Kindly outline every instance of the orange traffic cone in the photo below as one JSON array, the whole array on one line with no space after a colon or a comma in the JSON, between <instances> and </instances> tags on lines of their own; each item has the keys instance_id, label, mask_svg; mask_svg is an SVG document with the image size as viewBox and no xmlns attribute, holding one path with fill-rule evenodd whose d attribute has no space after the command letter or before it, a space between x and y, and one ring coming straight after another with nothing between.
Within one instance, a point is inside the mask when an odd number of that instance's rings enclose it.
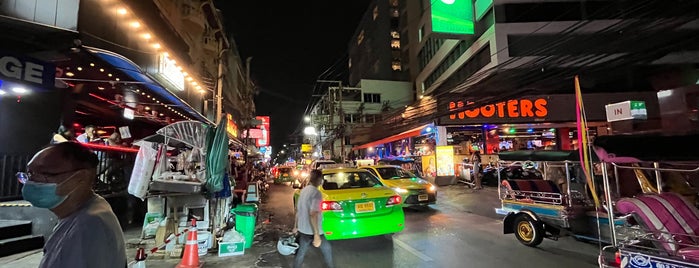
<instances>
[{"instance_id":1,"label":"orange traffic cone","mask_svg":"<svg viewBox=\"0 0 699 268\"><path fill-rule=\"evenodd\" d=\"M176 268L187 268L200 267L198 249L198 242L196 224L196 219L192 219L192 224L188 232L188 237L185 245L182 259L180 263Z\"/></svg>"}]
</instances>

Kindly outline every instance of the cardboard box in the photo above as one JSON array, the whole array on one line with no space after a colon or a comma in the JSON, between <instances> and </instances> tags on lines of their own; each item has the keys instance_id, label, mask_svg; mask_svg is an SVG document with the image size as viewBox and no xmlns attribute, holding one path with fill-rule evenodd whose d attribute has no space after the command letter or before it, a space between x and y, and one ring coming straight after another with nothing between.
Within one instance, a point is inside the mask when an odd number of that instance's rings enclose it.
<instances>
[{"instance_id":1,"label":"cardboard box","mask_svg":"<svg viewBox=\"0 0 699 268\"><path fill-rule=\"evenodd\" d=\"M243 241L241 242L237 242L229 243L223 242L219 243L218 254L219 257L230 256L242 255L244 254L245 242Z\"/></svg>"}]
</instances>

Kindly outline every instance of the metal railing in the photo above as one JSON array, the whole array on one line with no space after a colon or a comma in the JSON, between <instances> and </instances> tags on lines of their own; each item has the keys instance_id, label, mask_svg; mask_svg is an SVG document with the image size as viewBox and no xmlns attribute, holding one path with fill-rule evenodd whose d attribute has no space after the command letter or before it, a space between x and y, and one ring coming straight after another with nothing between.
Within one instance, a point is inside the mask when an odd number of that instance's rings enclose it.
<instances>
[{"instance_id":1,"label":"metal railing","mask_svg":"<svg viewBox=\"0 0 699 268\"><path fill-rule=\"evenodd\" d=\"M137 149L119 147L115 150L118 147L98 146L88 145L98 156L97 176L94 188L95 192L107 198L113 196L122 195L126 195L129 181L135 160ZM21 200L22 196L21 192L22 186L20 182L16 179L16 173L26 171L26 167L32 155L11 155L0 155L0 201L6 201Z\"/></svg>"},{"instance_id":2,"label":"metal railing","mask_svg":"<svg viewBox=\"0 0 699 268\"><path fill-rule=\"evenodd\" d=\"M529 201L532 203L536 203L554 205L562 205L564 196L559 193L542 192L532 191L528 191L514 190L504 189L501 193L501 199L504 200L525 201L523 200Z\"/></svg>"}]
</instances>

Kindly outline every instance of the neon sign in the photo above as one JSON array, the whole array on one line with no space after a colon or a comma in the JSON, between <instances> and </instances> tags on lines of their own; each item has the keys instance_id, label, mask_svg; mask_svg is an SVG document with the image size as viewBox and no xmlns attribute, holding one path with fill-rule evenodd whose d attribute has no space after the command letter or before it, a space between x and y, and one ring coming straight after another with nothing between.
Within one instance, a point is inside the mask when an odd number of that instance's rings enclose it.
<instances>
[{"instance_id":1,"label":"neon sign","mask_svg":"<svg viewBox=\"0 0 699 268\"><path fill-rule=\"evenodd\" d=\"M545 118L548 114L548 100L543 98L539 98L531 100L529 99L511 100L487 105L477 108L463 111L449 115L449 119L486 118ZM449 102L449 110L453 111L463 107L465 102L459 101L457 102ZM472 104L472 102L468 102L468 104Z\"/></svg>"}]
</instances>

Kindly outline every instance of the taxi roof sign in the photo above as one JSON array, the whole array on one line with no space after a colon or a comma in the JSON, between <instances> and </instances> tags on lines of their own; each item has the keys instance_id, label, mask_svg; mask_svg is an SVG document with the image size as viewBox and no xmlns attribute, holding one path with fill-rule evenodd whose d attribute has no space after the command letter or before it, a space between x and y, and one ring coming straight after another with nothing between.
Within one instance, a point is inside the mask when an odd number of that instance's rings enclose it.
<instances>
[{"instance_id":1,"label":"taxi roof sign","mask_svg":"<svg viewBox=\"0 0 699 268\"><path fill-rule=\"evenodd\" d=\"M342 168L350 168L355 166L353 165L348 163L345 163L341 164L323 164L319 165L319 169L325 169Z\"/></svg>"}]
</instances>

